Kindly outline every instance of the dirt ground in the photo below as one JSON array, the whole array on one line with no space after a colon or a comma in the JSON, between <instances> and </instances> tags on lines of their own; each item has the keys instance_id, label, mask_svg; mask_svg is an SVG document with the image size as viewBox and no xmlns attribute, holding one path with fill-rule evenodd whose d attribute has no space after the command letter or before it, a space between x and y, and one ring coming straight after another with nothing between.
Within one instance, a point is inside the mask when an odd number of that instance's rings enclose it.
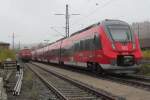
<instances>
[{"instance_id":1,"label":"dirt ground","mask_svg":"<svg viewBox=\"0 0 150 100\"><path fill-rule=\"evenodd\" d=\"M52 95L54 94L49 90L47 88L36 75L27 68L24 68L24 75L23 82L21 90L21 94L18 96L13 96L13 93L10 91L8 91L8 100L57 100L55 96L56 95ZM10 81L11 82L13 82L15 78L15 74L11 76Z\"/></svg>"}]
</instances>

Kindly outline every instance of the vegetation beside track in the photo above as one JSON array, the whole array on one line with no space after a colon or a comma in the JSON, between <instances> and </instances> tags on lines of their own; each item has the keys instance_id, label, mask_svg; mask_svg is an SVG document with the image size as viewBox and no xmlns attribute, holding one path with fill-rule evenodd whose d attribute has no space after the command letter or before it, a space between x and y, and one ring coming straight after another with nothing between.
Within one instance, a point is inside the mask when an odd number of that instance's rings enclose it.
<instances>
[{"instance_id":1,"label":"vegetation beside track","mask_svg":"<svg viewBox=\"0 0 150 100\"><path fill-rule=\"evenodd\" d=\"M150 64L142 64L142 66L141 66L139 74L146 75L146 76L150 76ZM144 50L142 51L143 55L143 60L150 61L150 50Z\"/></svg>"},{"instance_id":2,"label":"vegetation beside track","mask_svg":"<svg viewBox=\"0 0 150 100\"><path fill-rule=\"evenodd\" d=\"M5 49L0 49L0 60L3 61L8 58L15 59L15 52L13 50Z\"/></svg>"},{"instance_id":3,"label":"vegetation beside track","mask_svg":"<svg viewBox=\"0 0 150 100\"><path fill-rule=\"evenodd\" d=\"M143 58L147 60L150 60L150 50L145 50L141 51L143 52Z\"/></svg>"},{"instance_id":4,"label":"vegetation beside track","mask_svg":"<svg viewBox=\"0 0 150 100\"><path fill-rule=\"evenodd\" d=\"M143 64L140 69L140 70L139 74L146 75L146 76L150 76L150 64Z\"/></svg>"},{"instance_id":5,"label":"vegetation beside track","mask_svg":"<svg viewBox=\"0 0 150 100\"><path fill-rule=\"evenodd\" d=\"M24 84L26 88L27 94L29 97L30 98L33 100L37 100L39 96L39 92L35 84L34 85L34 80L35 78L32 72L28 70L28 72L26 68L26 71L26 72L24 76L24 80L25 84Z\"/></svg>"},{"instance_id":6,"label":"vegetation beside track","mask_svg":"<svg viewBox=\"0 0 150 100\"><path fill-rule=\"evenodd\" d=\"M16 59L16 55L15 51L7 49L0 49L0 64L8 58L12 58L10 59L15 60Z\"/></svg>"}]
</instances>

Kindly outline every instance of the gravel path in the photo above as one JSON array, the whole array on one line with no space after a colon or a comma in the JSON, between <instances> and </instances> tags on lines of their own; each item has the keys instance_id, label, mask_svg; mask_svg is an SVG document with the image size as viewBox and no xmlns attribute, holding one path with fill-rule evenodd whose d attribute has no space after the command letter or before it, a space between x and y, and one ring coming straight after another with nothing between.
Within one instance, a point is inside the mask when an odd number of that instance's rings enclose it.
<instances>
[{"instance_id":1,"label":"gravel path","mask_svg":"<svg viewBox=\"0 0 150 100\"><path fill-rule=\"evenodd\" d=\"M57 100L56 98L51 91L50 92L48 88L47 90L47 88L35 74L27 68L24 69L25 74L24 72L23 86L22 84L21 94L18 96L14 96L13 97L12 92L7 93L9 94L8 96L8 100ZM13 79L12 77L11 79Z\"/></svg>"},{"instance_id":2,"label":"gravel path","mask_svg":"<svg viewBox=\"0 0 150 100\"><path fill-rule=\"evenodd\" d=\"M115 95L122 96L126 98L128 100L150 100L150 92L142 90L129 86L121 84L114 82L112 82L105 80L98 79L93 77L78 73L69 71L64 69L59 69L61 68L54 67L47 65L45 65L40 63L36 63L34 64L39 64L45 67L47 68L45 69L53 70L60 73L61 74L66 75L72 78L73 79L78 80L89 85L93 86L93 87L102 89L111 93Z\"/></svg>"}]
</instances>

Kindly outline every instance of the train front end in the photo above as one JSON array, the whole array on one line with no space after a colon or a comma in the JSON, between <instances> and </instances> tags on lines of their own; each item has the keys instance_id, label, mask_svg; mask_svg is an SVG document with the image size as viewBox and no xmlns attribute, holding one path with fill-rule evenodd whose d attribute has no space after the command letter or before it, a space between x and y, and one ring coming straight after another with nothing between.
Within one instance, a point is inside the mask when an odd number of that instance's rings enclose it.
<instances>
[{"instance_id":1,"label":"train front end","mask_svg":"<svg viewBox=\"0 0 150 100\"><path fill-rule=\"evenodd\" d=\"M140 66L140 62L142 57L142 53L140 48L139 41L137 36L132 30L130 26L125 22L118 20L106 20L101 24L103 24L106 37L105 41L106 45L103 46L103 51L105 58L109 64L102 64L103 69L107 69L107 71L112 71L116 73L136 73Z\"/></svg>"},{"instance_id":2,"label":"train front end","mask_svg":"<svg viewBox=\"0 0 150 100\"><path fill-rule=\"evenodd\" d=\"M32 57L31 50L29 49L24 49L20 51L19 54L19 58L24 62L29 62L30 61Z\"/></svg>"}]
</instances>

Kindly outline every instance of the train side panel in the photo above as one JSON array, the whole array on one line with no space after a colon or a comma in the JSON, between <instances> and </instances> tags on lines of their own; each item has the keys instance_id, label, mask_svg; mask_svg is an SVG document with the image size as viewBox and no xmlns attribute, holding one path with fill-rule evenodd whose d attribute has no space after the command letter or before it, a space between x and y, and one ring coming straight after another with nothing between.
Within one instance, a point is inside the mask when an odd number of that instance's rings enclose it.
<instances>
[{"instance_id":1,"label":"train side panel","mask_svg":"<svg viewBox=\"0 0 150 100\"><path fill-rule=\"evenodd\" d=\"M119 73L132 73L139 68L139 64L142 57L142 54L139 46L139 42L137 37L136 34L131 31L130 26L126 23L122 21L116 20L105 20L105 21L101 23L85 29L82 31L77 32L75 35L71 35L70 37L57 41L43 48L38 49L33 51L35 53L32 53L34 57L38 61L56 63L69 65L73 65L83 67L85 67L93 71L107 71Z\"/></svg>"}]
</instances>

